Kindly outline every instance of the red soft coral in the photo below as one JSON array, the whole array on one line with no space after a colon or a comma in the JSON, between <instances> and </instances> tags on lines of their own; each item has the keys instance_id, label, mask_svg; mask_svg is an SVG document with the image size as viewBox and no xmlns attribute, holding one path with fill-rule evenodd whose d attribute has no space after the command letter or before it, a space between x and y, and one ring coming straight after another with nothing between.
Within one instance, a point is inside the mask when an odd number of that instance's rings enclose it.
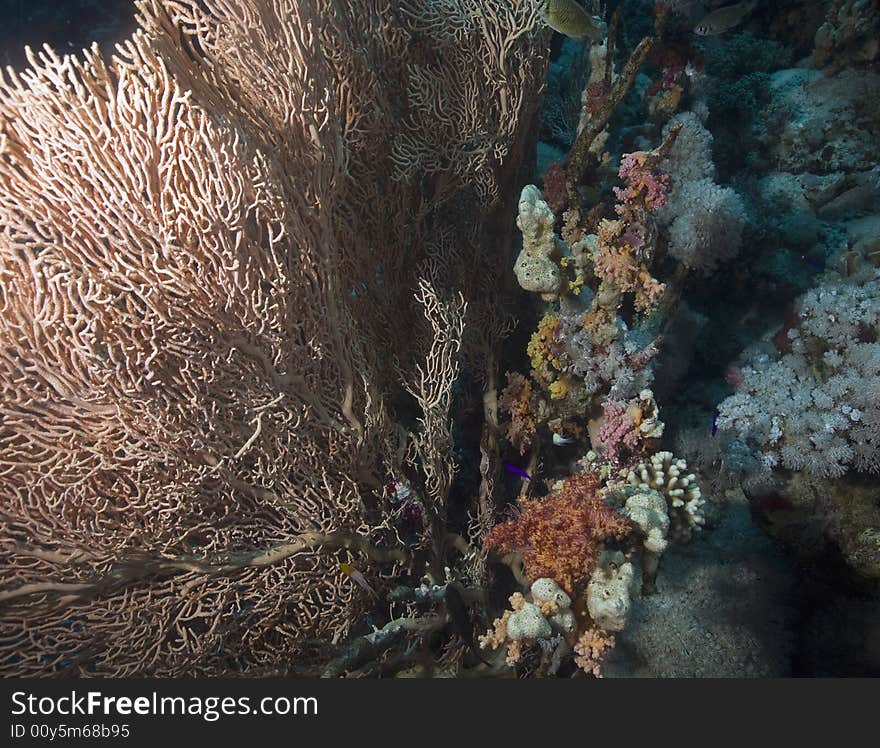
<instances>
[{"instance_id":1,"label":"red soft coral","mask_svg":"<svg viewBox=\"0 0 880 748\"><path fill-rule=\"evenodd\" d=\"M558 161L550 164L543 176L543 184L542 193L544 198L554 214L558 216L562 214L568 205L568 196L566 190L566 177L565 166L563 162Z\"/></svg>"},{"instance_id":2,"label":"red soft coral","mask_svg":"<svg viewBox=\"0 0 880 748\"><path fill-rule=\"evenodd\" d=\"M599 483L599 477L593 473L581 473L570 476L563 482L561 488L540 500L521 500L522 511L519 517L496 526L486 535L485 547L506 553L515 552L521 553L527 575L530 580L546 577L553 579L571 595L576 585L586 581L595 564L596 557L605 541L612 538L621 539L630 532L629 520L619 514L596 493Z\"/></svg>"}]
</instances>

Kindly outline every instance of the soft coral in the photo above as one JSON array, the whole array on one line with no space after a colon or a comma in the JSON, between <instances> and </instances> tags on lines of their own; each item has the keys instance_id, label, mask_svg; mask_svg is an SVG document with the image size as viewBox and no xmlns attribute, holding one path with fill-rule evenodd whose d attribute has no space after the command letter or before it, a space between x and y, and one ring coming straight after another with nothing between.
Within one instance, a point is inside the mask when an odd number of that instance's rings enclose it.
<instances>
[{"instance_id":1,"label":"soft coral","mask_svg":"<svg viewBox=\"0 0 880 748\"><path fill-rule=\"evenodd\" d=\"M630 525L627 519L618 513L597 494L599 479L594 472L574 474L563 481L560 488L541 500L522 500L520 516L494 527L486 537L485 546L505 553L521 552L528 578L533 580L543 577L551 578L570 594L578 583L586 580L593 568L598 553L606 540L623 538L630 532Z\"/></svg>"}]
</instances>

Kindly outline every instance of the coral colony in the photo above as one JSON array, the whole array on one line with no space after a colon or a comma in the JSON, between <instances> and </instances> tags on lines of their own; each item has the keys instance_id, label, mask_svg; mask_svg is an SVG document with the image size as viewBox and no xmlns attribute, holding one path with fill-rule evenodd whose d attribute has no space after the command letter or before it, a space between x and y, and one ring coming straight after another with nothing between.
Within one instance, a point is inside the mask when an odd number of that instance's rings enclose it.
<instances>
[{"instance_id":1,"label":"coral colony","mask_svg":"<svg viewBox=\"0 0 880 748\"><path fill-rule=\"evenodd\" d=\"M880 14L875 3L846 0L775 3L531 0L400 0L391 14L387 0L137 0L135 32L109 49L93 45L76 55L36 46L0 83L0 674L40 676L322 675L335 677L877 674L880 658L862 648L880 619L880 99ZM809 613L796 614L798 593L811 600Z\"/></svg>"}]
</instances>

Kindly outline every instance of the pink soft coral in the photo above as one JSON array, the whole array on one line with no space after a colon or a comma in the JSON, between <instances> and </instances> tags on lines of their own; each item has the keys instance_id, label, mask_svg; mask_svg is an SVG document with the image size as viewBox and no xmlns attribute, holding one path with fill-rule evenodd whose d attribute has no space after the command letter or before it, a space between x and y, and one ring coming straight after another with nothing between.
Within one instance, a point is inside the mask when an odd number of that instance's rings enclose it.
<instances>
[{"instance_id":1,"label":"pink soft coral","mask_svg":"<svg viewBox=\"0 0 880 748\"><path fill-rule=\"evenodd\" d=\"M618 213L622 214L627 208L628 203L643 200L644 206L651 213L664 205L672 185L671 176L654 170L660 159L658 152L637 151L623 155L618 173L627 183L626 188L615 188L614 192L621 204L617 208Z\"/></svg>"},{"instance_id":2,"label":"pink soft coral","mask_svg":"<svg viewBox=\"0 0 880 748\"><path fill-rule=\"evenodd\" d=\"M638 443L638 429L629 415L627 402L608 400L603 403L603 421L598 433L597 438L603 450L603 454L610 460L615 463L619 461L621 451L623 447L635 448Z\"/></svg>"}]
</instances>

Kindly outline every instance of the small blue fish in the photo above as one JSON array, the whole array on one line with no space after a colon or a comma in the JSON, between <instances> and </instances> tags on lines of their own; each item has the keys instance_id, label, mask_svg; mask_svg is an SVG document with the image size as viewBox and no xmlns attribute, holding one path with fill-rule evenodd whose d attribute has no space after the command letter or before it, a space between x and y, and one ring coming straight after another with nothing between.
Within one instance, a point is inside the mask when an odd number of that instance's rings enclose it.
<instances>
[{"instance_id":1,"label":"small blue fish","mask_svg":"<svg viewBox=\"0 0 880 748\"><path fill-rule=\"evenodd\" d=\"M524 470L516 466L507 463L503 463L504 469L508 472L515 475L531 481L532 477Z\"/></svg>"},{"instance_id":2,"label":"small blue fish","mask_svg":"<svg viewBox=\"0 0 880 748\"><path fill-rule=\"evenodd\" d=\"M712 423L711 430L711 436L714 437L717 435L718 427L717 423L720 413L718 410L715 410Z\"/></svg>"},{"instance_id":3,"label":"small blue fish","mask_svg":"<svg viewBox=\"0 0 880 748\"><path fill-rule=\"evenodd\" d=\"M801 258L807 266L816 271L820 272L824 270L825 264L824 262L809 257L805 255L802 255Z\"/></svg>"}]
</instances>

